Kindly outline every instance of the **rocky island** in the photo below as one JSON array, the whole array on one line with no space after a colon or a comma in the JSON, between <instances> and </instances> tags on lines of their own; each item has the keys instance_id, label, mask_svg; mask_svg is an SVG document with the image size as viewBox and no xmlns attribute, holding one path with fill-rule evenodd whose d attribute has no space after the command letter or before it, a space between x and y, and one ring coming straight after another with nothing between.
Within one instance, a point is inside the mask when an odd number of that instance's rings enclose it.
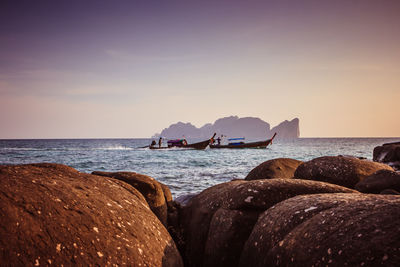
<instances>
[{"instance_id":1,"label":"rocky island","mask_svg":"<svg viewBox=\"0 0 400 267\"><path fill-rule=\"evenodd\" d=\"M227 117L218 119L213 123L209 123L199 128L198 128L190 123L179 122L171 125L167 128L163 129L160 134L156 134L152 137L156 138L160 136L171 139L184 136L187 138L202 139L206 139L213 135L213 133L222 134L229 137L245 137L249 140L260 140L270 138L275 133L277 133L277 139L294 139L300 137L299 121L298 117L288 122L287 120L272 128L271 129L270 124L260 119L261 118L247 117L240 118L236 116Z\"/></svg>"},{"instance_id":2,"label":"rocky island","mask_svg":"<svg viewBox=\"0 0 400 267\"><path fill-rule=\"evenodd\" d=\"M331 156L319 157L306 162L283 158L269 160L251 170L245 179L234 180L213 186L194 196L190 196L183 201L173 200L169 188L151 177L133 172L104 172L82 173L68 166L48 163L0 166L0 249L0 263L11 266L86 265L115 266L119 265L140 266L358 266L397 266L400 261L400 173L388 165L377 161L387 158L381 153L390 154L390 162L398 162L400 157L396 157L397 143L391 149L387 147L374 151L375 162L348 156Z\"/></svg>"}]
</instances>

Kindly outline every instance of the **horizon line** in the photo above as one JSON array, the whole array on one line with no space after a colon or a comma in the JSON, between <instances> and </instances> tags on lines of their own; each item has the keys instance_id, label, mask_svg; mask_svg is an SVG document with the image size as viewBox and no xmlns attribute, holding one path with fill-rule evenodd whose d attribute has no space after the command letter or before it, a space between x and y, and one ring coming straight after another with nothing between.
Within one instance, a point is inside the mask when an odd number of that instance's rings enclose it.
<instances>
[{"instance_id":1,"label":"horizon line","mask_svg":"<svg viewBox=\"0 0 400 267\"><path fill-rule=\"evenodd\" d=\"M42 138L0 138L1 141L6 140L64 140L73 139L77 140L88 139L86 140L95 139L155 139L152 137L46 137ZM400 136L397 137L393 136L339 136L317 137L310 137L306 136L308 137L289 138L279 139L281 140L285 140L306 139L325 139L342 138L349 139L353 138L364 139L379 139L383 138L388 139L394 139L399 138L400 140ZM170 138L166 138L164 139L168 139Z\"/></svg>"}]
</instances>

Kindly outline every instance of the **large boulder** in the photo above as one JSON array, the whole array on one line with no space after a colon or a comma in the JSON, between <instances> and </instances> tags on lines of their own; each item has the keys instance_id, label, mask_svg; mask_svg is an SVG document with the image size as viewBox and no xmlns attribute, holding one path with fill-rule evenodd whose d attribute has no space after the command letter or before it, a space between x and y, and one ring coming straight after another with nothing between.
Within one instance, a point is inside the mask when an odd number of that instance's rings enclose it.
<instances>
[{"instance_id":1,"label":"large boulder","mask_svg":"<svg viewBox=\"0 0 400 267\"><path fill-rule=\"evenodd\" d=\"M391 167L385 164L369 161L347 156L324 156L305 162L298 167L294 174L295 178L313 180L326 182L343 186L353 189L356 184L375 172L382 169L393 170Z\"/></svg>"},{"instance_id":2,"label":"large boulder","mask_svg":"<svg viewBox=\"0 0 400 267\"><path fill-rule=\"evenodd\" d=\"M246 180L266 179L279 178L292 178L297 167L304 162L289 158L278 158L276 159L268 160L259 165L249 172L245 179Z\"/></svg>"},{"instance_id":3,"label":"large boulder","mask_svg":"<svg viewBox=\"0 0 400 267\"><path fill-rule=\"evenodd\" d=\"M400 142L397 142L393 143L387 143L380 146L375 147L373 151L373 160L378 162L382 162L387 164L398 170L400 170Z\"/></svg>"},{"instance_id":4,"label":"large boulder","mask_svg":"<svg viewBox=\"0 0 400 267\"><path fill-rule=\"evenodd\" d=\"M361 192L366 193L375 193L377 194L381 192L386 189L390 189L400 191L400 173L398 172L387 170L380 170L375 173L369 176L360 182L355 185L355 189Z\"/></svg>"},{"instance_id":5,"label":"large boulder","mask_svg":"<svg viewBox=\"0 0 400 267\"><path fill-rule=\"evenodd\" d=\"M0 249L0 262L9 266L72 265L84 266L95 265L101 266L112 265L148 266L182 266L182 260L173 240L165 228L151 210L142 194L129 184L112 178L108 178L82 173L68 166L56 164L32 164L30 165L0 166Z\"/></svg>"},{"instance_id":6,"label":"large boulder","mask_svg":"<svg viewBox=\"0 0 400 267\"><path fill-rule=\"evenodd\" d=\"M240 266L350 266L397 266L400 261L400 196L357 194L319 194L308 196L299 196L283 201L261 214L243 250L240 261Z\"/></svg>"},{"instance_id":7,"label":"large boulder","mask_svg":"<svg viewBox=\"0 0 400 267\"><path fill-rule=\"evenodd\" d=\"M183 255L185 263L185 266L202 266L205 245L207 240L210 222L214 214L221 206L223 202L227 200L229 190L239 184L245 183L245 180L237 180L226 183L218 184L203 191L191 199L187 205L183 207L180 218L181 224L181 229L183 233L183 237L185 244L185 256Z\"/></svg>"},{"instance_id":8,"label":"large boulder","mask_svg":"<svg viewBox=\"0 0 400 267\"><path fill-rule=\"evenodd\" d=\"M395 195L400 195L400 192L397 191L392 189L386 189L382 191L381 190L380 194L384 194Z\"/></svg>"},{"instance_id":9,"label":"large boulder","mask_svg":"<svg viewBox=\"0 0 400 267\"><path fill-rule=\"evenodd\" d=\"M356 191L336 185L315 181L291 179L268 179L251 181L237 180L217 185L205 190L191 200L187 206L183 208L181 219L185 242L185 260L188 266L237 266L242 248L253 228L259 214L275 204L294 196L304 194L333 193L344 192L355 193Z\"/></svg>"},{"instance_id":10,"label":"large boulder","mask_svg":"<svg viewBox=\"0 0 400 267\"><path fill-rule=\"evenodd\" d=\"M111 172L95 171L91 174L100 176L111 177L123 181L131 185L137 189L145 198L149 205L151 209L164 225L167 226L167 216L168 210L167 203L172 201L172 196L170 191L168 187L162 184L153 178L149 176L144 175L133 172Z\"/></svg>"},{"instance_id":11,"label":"large boulder","mask_svg":"<svg viewBox=\"0 0 400 267\"><path fill-rule=\"evenodd\" d=\"M175 197L175 202L179 203L182 206L186 206L192 198L198 194L199 193L188 193L190 194L181 195L176 198Z\"/></svg>"}]
</instances>

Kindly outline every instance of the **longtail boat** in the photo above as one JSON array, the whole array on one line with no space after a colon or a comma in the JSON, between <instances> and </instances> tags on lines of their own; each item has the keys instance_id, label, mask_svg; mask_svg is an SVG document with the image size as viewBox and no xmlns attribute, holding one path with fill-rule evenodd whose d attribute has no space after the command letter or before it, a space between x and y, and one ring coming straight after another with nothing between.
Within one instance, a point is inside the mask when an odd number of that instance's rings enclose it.
<instances>
[{"instance_id":1,"label":"longtail boat","mask_svg":"<svg viewBox=\"0 0 400 267\"><path fill-rule=\"evenodd\" d=\"M152 149L164 149L177 148L175 147L182 148L191 148L200 150L204 149L208 146L215 136L217 134L214 134L210 139L196 143L188 144L185 139L181 139L169 140L167 143L168 146L166 147L152 146L150 144L149 148Z\"/></svg>"},{"instance_id":2,"label":"longtail boat","mask_svg":"<svg viewBox=\"0 0 400 267\"><path fill-rule=\"evenodd\" d=\"M215 149L225 148L234 149L253 148L266 148L272 141L275 138L276 134L277 133L275 133L272 138L267 140L255 142L246 143L242 142L230 143L227 145L210 145L210 148Z\"/></svg>"}]
</instances>

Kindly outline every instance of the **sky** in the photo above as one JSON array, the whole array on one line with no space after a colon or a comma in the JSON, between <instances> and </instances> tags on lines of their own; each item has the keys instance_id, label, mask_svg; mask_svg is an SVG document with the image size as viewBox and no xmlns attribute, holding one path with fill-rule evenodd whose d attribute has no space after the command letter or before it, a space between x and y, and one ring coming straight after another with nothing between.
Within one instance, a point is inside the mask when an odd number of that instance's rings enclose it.
<instances>
[{"instance_id":1,"label":"sky","mask_svg":"<svg viewBox=\"0 0 400 267\"><path fill-rule=\"evenodd\" d=\"M41 138L147 138L178 121L189 122L198 127L225 116L258 117L274 126L285 120L300 119L300 137L400 137L399 109L400 83L400 1L351 1L284 1L100 1L36 1L2 0L0 4L0 139Z\"/></svg>"}]
</instances>

